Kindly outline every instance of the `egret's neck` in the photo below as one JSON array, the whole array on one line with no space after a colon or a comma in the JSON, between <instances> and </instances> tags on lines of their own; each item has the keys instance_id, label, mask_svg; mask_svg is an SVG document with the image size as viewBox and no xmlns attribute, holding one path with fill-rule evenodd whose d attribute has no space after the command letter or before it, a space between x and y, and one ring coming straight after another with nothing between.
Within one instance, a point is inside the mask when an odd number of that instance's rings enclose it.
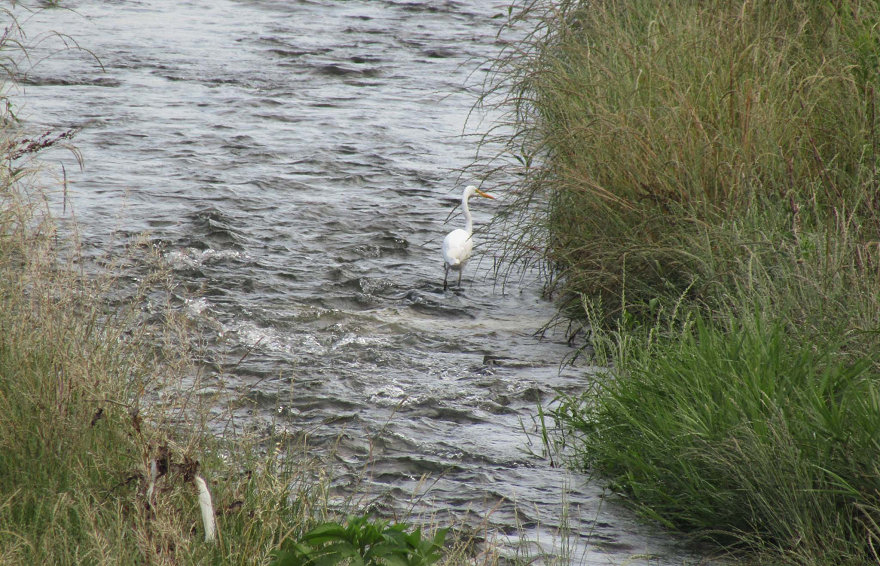
<instances>
[{"instance_id":1,"label":"egret's neck","mask_svg":"<svg viewBox=\"0 0 880 566\"><path fill-rule=\"evenodd\" d=\"M464 196L462 199L462 206L465 218L465 231L470 235L473 231L473 222L471 213L469 209L468 200L468 196Z\"/></svg>"}]
</instances>

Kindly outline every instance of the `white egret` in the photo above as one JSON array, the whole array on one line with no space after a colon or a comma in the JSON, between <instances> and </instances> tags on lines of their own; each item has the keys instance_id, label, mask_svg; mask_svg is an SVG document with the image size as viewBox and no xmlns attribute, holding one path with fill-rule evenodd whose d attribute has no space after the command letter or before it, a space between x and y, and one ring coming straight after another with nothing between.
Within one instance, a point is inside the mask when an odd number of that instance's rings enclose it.
<instances>
[{"instance_id":1,"label":"white egret","mask_svg":"<svg viewBox=\"0 0 880 566\"><path fill-rule=\"evenodd\" d=\"M461 202L465 217L465 229L455 229L446 236L443 242L442 249L444 260L444 290L447 289L448 274L450 269L458 271L458 285L461 286L461 275L464 266L471 255L473 247L473 223L468 204L469 198L475 195L492 199L496 198L491 195L480 190L476 186L470 185L464 189Z\"/></svg>"}]
</instances>

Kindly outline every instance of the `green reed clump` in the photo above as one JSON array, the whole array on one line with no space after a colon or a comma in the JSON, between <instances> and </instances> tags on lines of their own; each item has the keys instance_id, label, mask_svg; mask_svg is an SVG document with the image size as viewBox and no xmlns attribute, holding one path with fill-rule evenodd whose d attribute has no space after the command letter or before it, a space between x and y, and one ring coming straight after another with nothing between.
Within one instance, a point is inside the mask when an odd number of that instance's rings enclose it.
<instances>
[{"instance_id":1,"label":"green reed clump","mask_svg":"<svg viewBox=\"0 0 880 566\"><path fill-rule=\"evenodd\" d=\"M578 455L575 464L593 468L647 515L673 526L759 553L770 563L851 564L877 561L879 480L874 458L880 411L878 391L880 240L877 91L880 84L880 4L855 0L773 2L619 1L528 1L512 24L533 28L497 62L495 92L506 92L507 121L491 138L504 142L508 168L493 162L487 174L517 172L508 186L509 203L495 221L503 256L512 261L540 261L565 315L586 320L590 352L613 366L584 397L564 398L557 413Z\"/></svg>"},{"instance_id":2,"label":"green reed clump","mask_svg":"<svg viewBox=\"0 0 880 566\"><path fill-rule=\"evenodd\" d=\"M878 559L874 547L880 539L877 522L880 517L880 470L874 456L880 448L880 382L872 360L848 361L833 354L841 346L827 343L819 336L813 344L795 340L784 326L760 314L719 324L696 319L677 337L630 350L625 370L606 377L584 398L567 400L557 412L577 438L576 449L581 462L612 481L645 514L675 528L693 530L724 543L734 543L776 553L775 559L807 564L854 563Z\"/></svg>"},{"instance_id":3,"label":"green reed clump","mask_svg":"<svg viewBox=\"0 0 880 566\"><path fill-rule=\"evenodd\" d=\"M719 288L734 286L755 248L749 228L769 234L773 244L798 244L805 231L833 239L845 230L853 245L834 260L858 261L876 273L878 207L876 90L879 84L876 24L880 7L866 2L656 2L651 0L586 2L571 0L559 3L532 2L521 17L539 28L498 63L501 88L509 89L508 105L513 133L502 137L524 176L511 187L512 204L502 215L507 240L524 244L507 250L512 256L538 253L551 267L558 290L575 299L581 293L601 298L609 311L619 313L625 296L631 311L657 297L676 299L686 290L693 299L715 306L727 300ZM765 211L770 225L755 217L755 210ZM758 221L743 227L744 216Z\"/></svg>"}]
</instances>

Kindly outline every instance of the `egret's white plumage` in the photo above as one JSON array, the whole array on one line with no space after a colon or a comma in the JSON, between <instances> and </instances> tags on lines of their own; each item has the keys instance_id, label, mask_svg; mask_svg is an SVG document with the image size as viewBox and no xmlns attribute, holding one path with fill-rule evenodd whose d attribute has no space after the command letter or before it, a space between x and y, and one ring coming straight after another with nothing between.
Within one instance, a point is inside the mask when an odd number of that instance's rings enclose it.
<instances>
[{"instance_id":1,"label":"egret's white plumage","mask_svg":"<svg viewBox=\"0 0 880 566\"><path fill-rule=\"evenodd\" d=\"M471 184L464 189L461 202L465 217L465 229L455 229L445 237L442 247L444 262L444 291L447 287L448 274L450 269L458 271L458 283L460 287L462 270L467 261L470 257L473 249L473 223L468 204L469 198L474 195L494 199L493 196L480 190Z\"/></svg>"}]
</instances>

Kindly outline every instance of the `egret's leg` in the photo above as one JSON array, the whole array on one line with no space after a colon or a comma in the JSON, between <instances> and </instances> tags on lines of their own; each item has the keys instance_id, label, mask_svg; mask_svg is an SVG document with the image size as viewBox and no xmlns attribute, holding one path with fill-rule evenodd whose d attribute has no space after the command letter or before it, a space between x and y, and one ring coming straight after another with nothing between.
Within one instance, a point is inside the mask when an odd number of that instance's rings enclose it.
<instances>
[{"instance_id":1,"label":"egret's leg","mask_svg":"<svg viewBox=\"0 0 880 566\"><path fill-rule=\"evenodd\" d=\"M444 277L443 288L445 292L447 289L447 282L449 267L444 261Z\"/></svg>"},{"instance_id":2,"label":"egret's leg","mask_svg":"<svg viewBox=\"0 0 880 566\"><path fill-rule=\"evenodd\" d=\"M461 279L463 271L463 268L459 270L458 279L458 287L461 287Z\"/></svg>"}]
</instances>

